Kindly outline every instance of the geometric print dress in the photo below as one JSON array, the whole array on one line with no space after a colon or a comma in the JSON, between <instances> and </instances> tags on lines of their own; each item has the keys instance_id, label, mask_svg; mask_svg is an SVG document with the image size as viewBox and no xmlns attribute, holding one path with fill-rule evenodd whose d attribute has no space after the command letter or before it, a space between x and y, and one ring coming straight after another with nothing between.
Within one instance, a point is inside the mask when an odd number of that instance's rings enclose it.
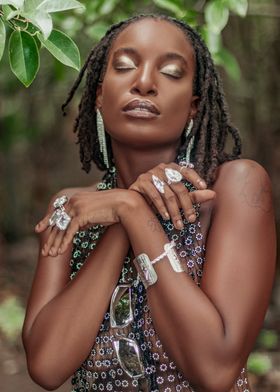
<instances>
[{"instance_id":1,"label":"geometric print dress","mask_svg":"<svg viewBox=\"0 0 280 392\"><path fill-rule=\"evenodd\" d=\"M145 377L137 379L130 377L121 367L114 349L113 342L116 337L117 330L110 327L110 314L109 309L106 311L97 336L93 342L92 347L86 359L76 371L72 378L72 392L101 391L124 392L136 391L155 392L176 392L180 391L195 392L189 381L180 373L175 364L168 356L154 328L150 310L147 302L146 291L136 272L132 259L133 255L130 248L124 261L118 284L132 283L133 322L122 330L128 338L133 339L137 342L140 350L145 373ZM176 243L176 251L183 264L184 271L199 287L202 276L205 259L205 240L199 217L199 204L196 208L197 218L193 224L183 218L184 228L178 231L170 221L164 221L158 213L157 217L169 239ZM78 231L74 237L71 263L71 280L75 278L87 260L88 255L93 251L98 241L107 228L99 224L85 230ZM226 392L252 392L249 386L246 369L242 368L240 373L231 390ZM97 187L98 191L115 188L116 184L115 168L110 168ZM195 189L189 182L182 181L190 192Z\"/></svg>"}]
</instances>

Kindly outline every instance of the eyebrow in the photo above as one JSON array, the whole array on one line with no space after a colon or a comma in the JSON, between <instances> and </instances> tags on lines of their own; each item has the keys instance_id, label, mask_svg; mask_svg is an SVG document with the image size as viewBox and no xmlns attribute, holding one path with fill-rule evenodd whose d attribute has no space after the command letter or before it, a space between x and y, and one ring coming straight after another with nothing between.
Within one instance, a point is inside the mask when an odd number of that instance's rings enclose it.
<instances>
[{"instance_id":1,"label":"eyebrow","mask_svg":"<svg viewBox=\"0 0 280 392\"><path fill-rule=\"evenodd\" d=\"M182 62L186 67L188 67L188 63L186 59L181 55L175 52L167 52L161 56L162 59L173 60L178 60ZM115 57L121 54L125 54L132 55L139 57L139 54L136 49L135 49L131 47L123 47L118 49L113 53L113 57Z\"/></svg>"}]
</instances>

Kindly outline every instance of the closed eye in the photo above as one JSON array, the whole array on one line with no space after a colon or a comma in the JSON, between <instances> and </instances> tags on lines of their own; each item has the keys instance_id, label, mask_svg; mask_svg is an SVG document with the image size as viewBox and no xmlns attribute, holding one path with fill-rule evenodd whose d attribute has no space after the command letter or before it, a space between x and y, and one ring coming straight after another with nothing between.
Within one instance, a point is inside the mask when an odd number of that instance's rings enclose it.
<instances>
[{"instance_id":1,"label":"closed eye","mask_svg":"<svg viewBox=\"0 0 280 392\"><path fill-rule=\"evenodd\" d=\"M163 74L169 76L173 78L178 79L182 77L184 72L177 66L173 64L169 64L169 65L162 67L160 71Z\"/></svg>"}]
</instances>

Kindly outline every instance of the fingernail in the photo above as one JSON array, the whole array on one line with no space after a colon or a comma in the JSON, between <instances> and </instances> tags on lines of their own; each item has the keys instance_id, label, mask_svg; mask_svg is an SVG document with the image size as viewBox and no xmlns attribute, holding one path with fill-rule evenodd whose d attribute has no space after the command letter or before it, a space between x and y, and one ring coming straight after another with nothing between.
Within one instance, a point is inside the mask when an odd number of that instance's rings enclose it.
<instances>
[{"instance_id":1,"label":"fingernail","mask_svg":"<svg viewBox=\"0 0 280 392\"><path fill-rule=\"evenodd\" d=\"M183 224L182 220L178 220L176 221L177 227L178 229L182 229L183 228Z\"/></svg>"},{"instance_id":2,"label":"fingernail","mask_svg":"<svg viewBox=\"0 0 280 392\"><path fill-rule=\"evenodd\" d=\"M52 256L54 256L54 248L53 247L49 250L49 254Z\"/></svg>"},{"instance_id":3,"label":"fingernail","mask_svg":"<svg viewBox=\"0 0 280 392\"><path fill-rule=\"evenodd\" d=\"M196 215L195 214L191 214L188 219L190 222L194 222L196 219Z\"/></svg>"},{"instance_id":4,"label":"fingernail","mask_svg":"<svg viewBox=\"0 0 280 392\"><path fill-rule=\"evenodd\" d=\"M164 215L166 219L170 219L170 215L166 212L165 211Z\"/></svg>"},{"instance_id":5,"label":"fingernail","mask_svg":"<svg viewBox=\"0 0 280 392\"><path fill-rule=\"evenodd\" d=\"M207 186L206 182L202 180L198 180L198 184L202 187L205 188L207 188Z\"/></svg>"}]
</instances>

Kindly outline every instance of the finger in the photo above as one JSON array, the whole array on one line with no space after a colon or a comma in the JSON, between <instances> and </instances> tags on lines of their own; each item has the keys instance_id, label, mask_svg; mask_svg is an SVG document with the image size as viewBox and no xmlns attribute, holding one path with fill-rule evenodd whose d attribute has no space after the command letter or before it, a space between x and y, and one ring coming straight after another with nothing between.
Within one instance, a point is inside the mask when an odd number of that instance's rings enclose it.
<instances>
[{"instance_id":1,"label":"finger","mask_svg":"<svg viewBox=\"0 0 280 392\"><path fill-rule=\"evenodd\" d=\"M52 214L47 214L42 220L38 222L38 223L35 227L35 232L38 233L39 233L45 230L49 227L49 220Z\"/></svg>"},{"instance_id":2,"label":"finger","mask_svg":"<svg viewBox=\"0 0 280 392\"><path fill-rule=\"evenodd\" d=\"M149 205L153 204L152 203L152 202L148 196L144 193L142 191L139 186L135 186L133 185L128 188L131 190L133 190L141 194Z\"/></svg>"},{"instance_id":3,"label":"finger","mask_svg":"<svg viewBox=\"0 0 280 392\"><path fill-rule=\"evenodd\" d=\"M165 204L160 194L153 184L151 182L147 181L145 184L145 188L143 185L143 190L146 195L156 208L157 210L161 215L164 220L170 219L170 216L168 212Z\"/></svg>"},{"instance_id":4,"label":"finger","mask_svg":"<svg viewBox=\"0 0 280 392\"><path fill-rule=\"evenodd\" d=\"M191 199L194 204L207 202L208 201L214 199L216 196L216 192L215 192L211 190L208 189L204 190L197 190L189 193Z\"/></svg>"},{"instance_id":5,"label":"finger","mask_svg":"<svg viewBox=\"0 0 280 392\"><path fill-rule=\"evenodd\" d=\"M194 222L196 219L196 212L193 206L193 202L190 196L190 193L182 183L178 183L174 184L171 184L170 186L172 190L173 190L180 202L180 204L183 209L185 217L189 222Z\"/></svg>"},{"instance_id":6,"label":"finger","mask_svg":"<svg viewBox=\"0 0 280 392\"><path fill-rule=\"evenodd\" d=\"M42 254L43 256L47 256L57 234L58 229L57 228L56 226L53 226L51 229L50 233L47 240L42 249Z\"/></svg>"},{"instance_id":7,"label":"finger","mask_svg":"<svg viewBox=\"0 0 280 392\"><path fill-rule=\"evenodd\" d=\"M167 184L164 187L164 191L163 197L168 211L172 221L175 227L180 231L183 227L183 223L181 214L179 208L179 201L176 195L170 188Z\"/></svg>"},{"instance_id":8,"label":"finger","mask_svg":"<svg viewBox=\"0 0 280 392\"><path fill-rule=\"evenodd\" d=\"M65 252L69 245L72 241L75 234L79 229L80 227L78 220L75 218L73 218L66 231L59 248L58 250L58 254L61 254Z\"/></svg>"},{"instance_id":9,"label":"finger","mask_svg":"<svg viewBox=\"0 0 280 392\"><path fill-rule=\"evenodd\" d=\"M57 234L54 239L53 243L49 251L49 255L53 257L57 256L58 254L58 250L65 234L65 232L61 230L59 230L58 229Z\"/></svg>"},{"instance_id":10,"label":"finger","mask_svg":"<svg viewBox=\"0 0 280 392\"><path fill-rule=\"evenodd\" d=\"M187 180L197 188L201 189L205 189L207 188L207 184L206 183L202 178L195 170L187 167L177 165L176 163L173 163L172 166L174 169L179 171L186 180Z\"/></svg>"}]
</instances>

